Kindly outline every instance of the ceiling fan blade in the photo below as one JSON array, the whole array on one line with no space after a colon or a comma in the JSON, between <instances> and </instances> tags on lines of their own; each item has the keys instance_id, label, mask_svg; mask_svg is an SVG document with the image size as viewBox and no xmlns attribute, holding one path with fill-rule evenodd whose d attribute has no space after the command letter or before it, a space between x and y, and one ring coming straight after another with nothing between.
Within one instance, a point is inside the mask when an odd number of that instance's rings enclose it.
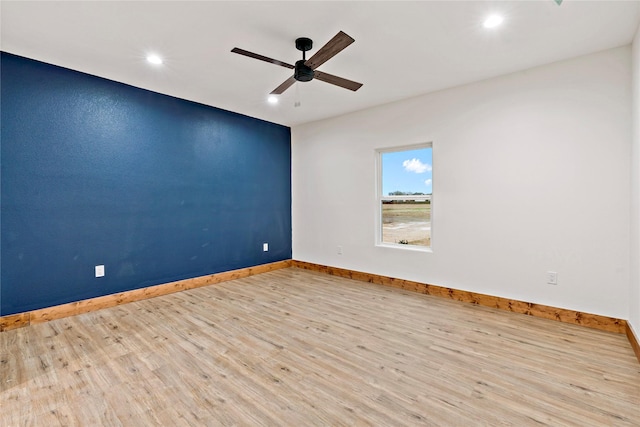
<instances>
[{"instance_id":1,"label":"ceiling fan blade","mask_svg":"<svg viewBox=\"0 0 640 427\"><path fill-rule=\"evenodd\" d=\"M305 61L305 65L314 70L327 61L355 41L355 40L342 31L341 31L315 53L312 57Z\"/></svg>"},{"instance_id":2,"label":"ceiling fan blade","mask_svg":"<svg viewBox=\"0 0 640 427\"><path fill-rule=\"evenodd\" d=\"M354 91L357 91L363 84L333 75L315 70L314 74L314 78L340 87Z\"/></svg>"},{"instance_id":3,"label":"ceiling fan blade","mask_svg":"<svg viewBox=\"0 0 640 427\"><path fill-rule=\"evenodd\" d=\"M269 94L274 95L278 95L282 94L285 90L292 86L296 81L294 77L295 76L292 76L286 80Z\"/></svg>"},{"instance_id":4,"label":"ceiling fan blade","mask_svg":"<svg viewBox=\"0 0 640 427\"><path fill-rule=\"evenodd\" d=\"M294 69L293 65L258 54L241 49L236 47L231 50L231 52L246 56L252 58L260 60L282 66L290 69Z\"/></svg>"}]
</instances>

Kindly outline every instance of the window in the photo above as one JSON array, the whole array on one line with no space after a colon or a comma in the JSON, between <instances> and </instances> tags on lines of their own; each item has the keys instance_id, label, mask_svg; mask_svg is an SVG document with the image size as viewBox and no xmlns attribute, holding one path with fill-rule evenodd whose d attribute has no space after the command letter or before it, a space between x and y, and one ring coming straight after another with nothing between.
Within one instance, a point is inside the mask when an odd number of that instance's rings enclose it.
<instances>
[{"instance_id":1,"label":"window","mask_svg":"<svg viewBox=\"0 0 640 427\"><path fill-rule=\"evenodd\" d=\"M417 249L426 249L431 247L431 223L432 201L432 143L427 143L413 146L389 149L377 150L378 176L378 222L377 244Z\"/></svg>"}]
</instances>

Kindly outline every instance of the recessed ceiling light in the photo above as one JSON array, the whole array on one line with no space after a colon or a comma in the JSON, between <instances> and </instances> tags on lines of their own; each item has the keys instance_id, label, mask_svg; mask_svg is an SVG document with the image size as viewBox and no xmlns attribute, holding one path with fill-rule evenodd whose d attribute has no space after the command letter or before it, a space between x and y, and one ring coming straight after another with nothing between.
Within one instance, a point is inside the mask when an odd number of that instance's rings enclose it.
<instances>
[{"instance_id":1,"label":"recessed ceiling light","mask_svg":"<svg viewBox=\"0 0 640 427\"><path fill-rule=\"evenodd\" d=\"M278 102L278 97L274 95L270 95L267 100L270 104L277 104Z\"/></svg>"},{"instance_id":2,"label":"recessed ceiling light","mask_svg":"<svg viewBox=\"0 0 640 427\"><path fill-rule=\"evenodd\" d=\"M155 65L159 65L163 63L163 61L161 57L155 54L148 54L146 58L148 62Z\"/></svg>"},{"instance_id":3,"label":"recessed ceiling light","mask_svg":"<svg viewBox=\"0 0 640 427\"><path fill-rule=\"evenodd\" d=\"M493 14L495 15L491 15L484 21L483 26L486 28L494 28L498 26L502 23L504 19L502 16Z\"/></svg>"}]
</instances>

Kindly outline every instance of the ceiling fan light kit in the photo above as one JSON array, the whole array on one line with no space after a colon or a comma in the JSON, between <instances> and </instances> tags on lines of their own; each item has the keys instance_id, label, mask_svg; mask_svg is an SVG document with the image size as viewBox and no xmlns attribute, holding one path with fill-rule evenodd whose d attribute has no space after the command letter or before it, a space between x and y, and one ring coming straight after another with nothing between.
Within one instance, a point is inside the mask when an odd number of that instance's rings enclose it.
<instances>
[{"instance_id":1,"label":"ceiling fan light kit","mask_svg":"<svg viewBox=\"0 0 640 427\"><path fill-rule=\"evenodd\" d=\"M362 87L362 83L356 82L316 70L320 66L355 41L355 40L341 31L335 36L307 60L306 57L306 52L311 50L313 46L313 42L310 38L302 37L295 39L295 48L302 52L303 56L301 60L296 61L295 66L284 62L238 48L231 49L231 52L278 65L294 70L294 74L270 93L273 95L280 95L297 81L303 82L307 82L315 79L354 91Z\"/></svg>"}]
</instances>

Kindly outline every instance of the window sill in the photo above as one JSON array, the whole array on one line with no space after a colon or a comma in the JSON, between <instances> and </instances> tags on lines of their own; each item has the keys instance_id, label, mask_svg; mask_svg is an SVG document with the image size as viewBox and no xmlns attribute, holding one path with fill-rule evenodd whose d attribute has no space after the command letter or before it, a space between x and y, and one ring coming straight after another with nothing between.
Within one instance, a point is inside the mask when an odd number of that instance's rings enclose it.
<instances>
[{"instance_id":1,"label":"window sill","mask_svg":"<svg viewBox=\"0 0 640 427\"><path fill-rule=\"evenodd\" d=\"M385 248L396 249L408 251L428 253L432 253L433 251L431 247L428 247L413 245L397 244L391 243L377 243L375 247Z\"/></svg>"}]
</instances>

